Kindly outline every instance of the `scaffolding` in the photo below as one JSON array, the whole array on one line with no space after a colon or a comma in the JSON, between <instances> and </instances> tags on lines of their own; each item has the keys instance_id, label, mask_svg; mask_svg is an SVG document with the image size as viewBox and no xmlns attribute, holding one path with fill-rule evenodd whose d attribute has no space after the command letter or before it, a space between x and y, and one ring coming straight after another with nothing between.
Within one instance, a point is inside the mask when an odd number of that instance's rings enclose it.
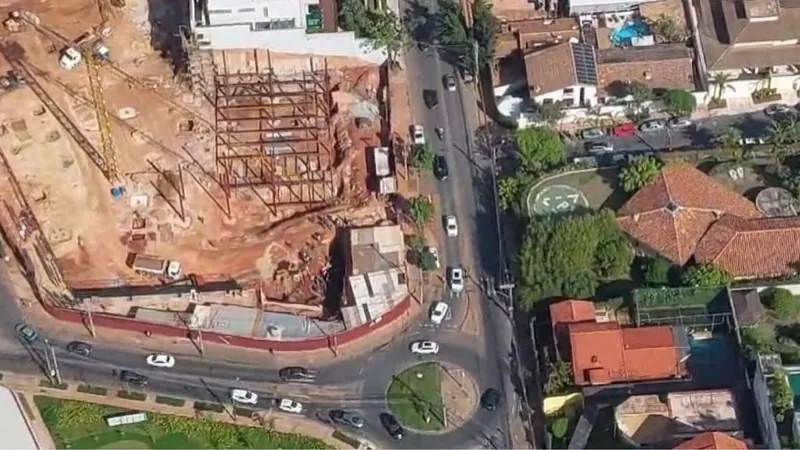
<instances>
[{"instance_id":1,"label":"scaffolding","mask_svg":"<svg viewBox=\"0 0 800 450\"><path fill-rule=\"evenodd\" d=\"M322 70L315 70L312 61L309 70L288 76L276 76L268 57L268 68L258 68L258 57L254 50L256 65L253 73L215 73L214 103L215 107L215 158L219 181L229 198L233 189L244 188L264 188L262 201L269 206L288 205L320 205L331 201L336 195L333 170L335 153L331 119L333 112L330 82L326 62Z\"/></svg>"}]
</instances>

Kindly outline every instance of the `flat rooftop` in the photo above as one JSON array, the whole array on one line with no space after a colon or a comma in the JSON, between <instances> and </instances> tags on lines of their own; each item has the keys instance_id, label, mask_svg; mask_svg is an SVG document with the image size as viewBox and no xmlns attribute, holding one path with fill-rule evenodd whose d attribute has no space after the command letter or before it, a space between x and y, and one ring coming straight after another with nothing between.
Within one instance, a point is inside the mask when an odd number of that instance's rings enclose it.
<instances>
[{"instance_id":1,"label":"flat rooftop","mask_svg":"<svg viewBox=\"0 0 800 450\"><path fill-rule=\"evenodd\" d=\"M0 442L0 449L38 449L39 447L22 409L22 405L20 404L16 395L6 387L0 386L0 406L0 423L2 423L2 428L4 437Z\"/></svg>"}]
</instances>

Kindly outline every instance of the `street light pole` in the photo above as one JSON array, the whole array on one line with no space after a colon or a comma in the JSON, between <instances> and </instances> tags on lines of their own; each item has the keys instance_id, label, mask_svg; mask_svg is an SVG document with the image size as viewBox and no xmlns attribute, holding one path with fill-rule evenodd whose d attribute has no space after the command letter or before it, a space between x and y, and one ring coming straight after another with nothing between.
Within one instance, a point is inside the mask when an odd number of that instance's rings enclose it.
<instances>
[{"instance_id":1,"label":"street light pole","mask_svg":"<svg viewBox=\"0 0 800 450\"><path fill-rule=\"evenodd\" d=\"M47 348L46 351L46 360L48 368L48 372L50 377L55 377L56 382L60 385L62 382L58 366L57 359L54 348L50 344L48 339L44 339L44 342ZM52 367L50 363L50 360L47 356L48 352L52 360Z\"/></svg>"}]
</instances>

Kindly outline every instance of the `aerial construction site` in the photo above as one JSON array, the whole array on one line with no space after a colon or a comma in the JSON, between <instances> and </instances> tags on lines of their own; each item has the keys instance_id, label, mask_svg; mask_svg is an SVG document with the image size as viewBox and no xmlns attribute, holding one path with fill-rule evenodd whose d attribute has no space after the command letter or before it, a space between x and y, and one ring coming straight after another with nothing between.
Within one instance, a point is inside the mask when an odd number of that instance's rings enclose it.
<instances>
[{"instance_id":1,"label":"aerial construction site","mask_svg":"<svg viewBox=\"0 0 800 450\"><path fill-rule=\"evenodd\" d=\"M158 36L178 36L178 25L168 23L169 12L149 10L147 0L112 1L68 0L48 3L19 2L6 11L2 41L0 116L0 198L4 232L39 259L49 284L66 289L164 284L187 275L205 279L232 279L244 286L259 287L267 299L303 303L321 302L337 226L378 224L386 219L384 204L367 191L366 147L379 146L382 122L375 98L381 88L378 66L353 65L351 61L271 53L267 50L197 51L187 39L167 45Z\"/></svg>"}]
</instances>

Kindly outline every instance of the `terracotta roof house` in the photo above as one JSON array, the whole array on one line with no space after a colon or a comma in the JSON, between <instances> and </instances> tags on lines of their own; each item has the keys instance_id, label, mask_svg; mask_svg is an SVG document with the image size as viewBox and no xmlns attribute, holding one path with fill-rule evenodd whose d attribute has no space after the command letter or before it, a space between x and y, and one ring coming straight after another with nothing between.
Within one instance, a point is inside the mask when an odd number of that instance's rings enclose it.
<instances>
[{"instance_id":1,"label":"terracotta roof house","mask_svg":"<svg viewBox=\"0 0 800 450\"><path fill-rule=\"evenodd\" d=\"M624 85L636 81L643 83L654 90L663 92L672 89L695 90L695 85L692 52L684 43L664 44L646 47L613 48L597 50L598 86L598 97L615 96L612 87L616 84Z\"/></svg>"},{"instance_id":2,"label":"terracotta roof house","mask_svg":"<svg viewBox=\"0 0 800 450\"><path fill-rule=\"evenodd\" d=\"M800 217L783 217L748 220L733 216L724 216L713 224L697 246L695 254L696 261L702 263L712 263L722 268L735 278L772 278L797 273L800 266Z\"/></svg>"},{"instance_id":3,"label":"terracotta roof house","mask_svg":"<svg viewBox=\"0 0 800 450\"><path fill-rule=\"evenodd\" d=\"M708 432L699 435L675 447L674 450L747 450L748 448L744 442L721 432Z\"/></svg>"},{"instance_id":4,"label":"terracotta roof house","mask_svg":"<svg viewBox=\"0 0 800 450\"><path fill-rule=\"evenodd\" d=\"M562 359L568 358L571 353L570 347L569 324L573 323L588 322L596 322L596 312L594 302L585 300L565 300L551 304L549 308L553 337L554 342L557 350Z\"/></svg>"},{"instance_id":5,"label":"terracotta roof house","mask_svg":"<svg viewBox=\"0 0 800 450\"><path fill-rule=\"evenodd\" d=\"M538 103L562 102L565 106L591 105L596 97L597 81L597 72L595 51L592 46L578 42L574 38L565 42L538 49L524 55L523 59L525 68L526 76L531 98Z\"/></svg>"},{"instance_id":6,"label":"terracotta roof house","mask_svg":"<svg viewBox=\"0 0 800 450\"><path fill-rule=\"evenodd\" d=\"M685 349L679 345L673 328L664 326L632 328L623 328L616 322L597 323L593 322L568 324L575 385L580 386L602 385L618 382L630 382L672 379L684 377L687 373L684 355Z\"/></svg>"},{"instance_id":7,"label":"terracotta roof house","mask_svg":"<svg viewBox=\"0 0 800 450\"><path fill-rule=\"evenodd\" d=\"M700 241L711 225L723 216L732 215L744 218L760 218L761 214L753 203L723 186L693 167L686 165L674 165L664 168L656 181L640 189L618 212L618 223L622 229L643 247L666 258L676 264L683 265L693 256Z\"/></svg>"}]
</instances>

